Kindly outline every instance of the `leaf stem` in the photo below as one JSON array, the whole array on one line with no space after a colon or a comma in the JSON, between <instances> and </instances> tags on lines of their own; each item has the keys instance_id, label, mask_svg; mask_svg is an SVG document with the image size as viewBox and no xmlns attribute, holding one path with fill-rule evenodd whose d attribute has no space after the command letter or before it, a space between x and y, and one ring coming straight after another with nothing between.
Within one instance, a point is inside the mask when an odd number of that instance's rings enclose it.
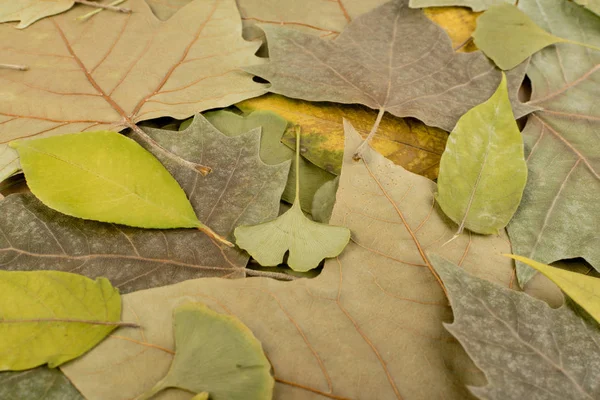
<instances>
[{"instance_id":1,"label":"leaf stem","mask_svg":"<svg viewBox=\"0 0 600 400\"><path fill-rule=\"evenodd\" d=\"M104 10L104 8L99 8L95 10L83 15L76 18L75 19L79 21L86 20ZM109 4L109 6L116 6L123 3L128 0L117 0Z\"/></svg>"},{"instance_id":2,"label":"leaf stem","mask_svg":"<svg viewBox=\"0 0 600 400\"><path fill-rule=\"evenodd\" d=\"M132 11L131 9L120 7L116 7L112 5L107 5L86 0L74 0L75 2L80 4L98 8L105 9L118 12L125 13L131 13Z\"/></svg>"},{"instance_id":3,"label":"leaf stem","mask_svg":"<svg viewBox=\"0 0 600 400\"><path fill-rule=\"evenodd\" d=\"M0 64L0 68L7 69L17 70L21 71L25 71L29 70L29 67L25 65L9 64Z\"/></svg>"},{"instance_id":4,"label":"leaf stem","mask_svg":"<svg viewBox=\"0 0 600 400\"><path fill-rule=\"evenodd\" d=\"M116 321L97 321L93 320L73 319L59 319L61 318L53 319L49 318L47 319L30 319L8 320L0 320L0 324L23 323L55 322L64 323L82 323L86 324L95 325L116 326L121 327L140 328L140 325L135 323Z\"/></svg>"},{"instance_id":5,"label":"leaf stem","mask_svg":"<svg viewBox=\"0 0 600 400\"><path fill-rule=\"evenodd\" d=\"M295 129L296 129L296 141L295 168L296 166L295 175L295 197L294 204L300 204L300 198L299 194L300 190L300 143L301 139L300 128L298 125Z\"/></svg>"},{"instance_id":6,"label":"leaf stem","mask_svg":"<svg viewBox=\"0 0 600 400\"><path fill-rule=\"evenodd\" d=\"M587 48L594 49L592 50L600 51L600 47L595 46L591 45L581 42L564 39L560 38L562 39L561 42L566 43L577 45Z\"/></svg>"},{"instance_id":7,"label":"leaf stem","mask_svg":"<svg viewBox=\"0 0 600 400\"><path fill-rule=\"evenodd\" d=\"M374 137L377 131L385 111L384 107L380 108L374 124L369 134L365 140L361 144L356 151L353 157L354 160L357 161L361 159L364 151L367 147L372 138Z\"/></svg>"},{"instance_id":8,"label":"leaf stem","mask_svg":"<svg viewBox=\"0 0 600 400\"><path fill-rule=\"evenodd\" d=\"M229 247L234 247L234 245L225 238L222 236L213 231L212 229L207 226L200 224L197 228L211 238L216 240L223 244L224 244Z\"/></svg>"}]
</instances>

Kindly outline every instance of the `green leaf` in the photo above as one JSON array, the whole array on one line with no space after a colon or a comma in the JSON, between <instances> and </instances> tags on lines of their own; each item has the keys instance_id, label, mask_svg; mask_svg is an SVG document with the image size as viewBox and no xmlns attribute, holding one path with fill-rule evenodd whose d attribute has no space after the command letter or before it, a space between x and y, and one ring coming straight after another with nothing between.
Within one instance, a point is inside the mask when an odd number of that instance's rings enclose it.
<instances>
[{"instance_id":1,"label":"green leaf","mask_svg":"<svg viewBox=\"0 0 600 400\"><path fill-rule=\"evenodd\" d=\"M264 354L260 343L249 329L237 317L220 314L209 309L205 304L191 303L178 307L174 312L174 325L176 353L167 375L148 391L135 399L140 400L149 399L159 392L167 388L179 388L200 394L193 399L202 398L203 392L207 392L211 400L271 400L273 391L274 381L270 373L271 366Z\"/></svg>"},{"instance_id":2,"label":"green leaf","mask_svg":"<svg viewBox=\"0 0 600 400\"><path fill-rule=\"evenodd\" d=\"M533 55L527 73L532 85L532 97L529 103L540 110L531 114L522 133L528 167L528 182L520 205L508 228L514 253L548 264L558 260L580 257L585 258L596 270L600 270L600 237L597 230L600 225L600 160L600 141L596 140L600 128L600 108L597 103L600 86L600 52L565 43L559 43ZM558 36L600 47L599 18L570 1L551 1L519 0L519 7L543 29ZM517 276L521 285L525 285L537 271L517 261Z\"/></svg>"},{"instance_id":3,"label":"green leaf","mask_svg":"<svg viewBox=\"0 0 600 400\"><path fill-rule=\"evenodd\" d=\"M502 80L496 92L486 101L470 110L462 116L450 135L444 152L441 158L436 199L446 215L459 225L457 235L465 228L477 233L486 234L494 234L507 225L520 203L527 177L527 167L525 162L522 138L512 113L504 74Z\"/></svg>"},{"instance_id":4,"label":"green leaf","mask_svg":"<svg viewBox=\"0 0 600 400\"><path fill-rule=\"evenodd\" d=\"M228 111L222 111L209 112L204 115L207 120L223 133L229 136L235 136L253 129L262 128L260 150L260 157L267 165L276 165L286 161L292 160L286 186L282 195L282 200L291 203L295 200L295 178L296 164L293 150L280 142L289 122L273 112L267 111L255 111L245 116L241 116ZM334 175L320 168L301 157L299 161L300 169L300 205L304 211L311 212L314 194L320 186L336 177Z\"/></svg>"},{"instance_id":5,"label":"green leaf","mask_svg":"<svg viewBox=\"0 0 600 400\"><path fill-rule=\"evenodd\" d=\"M241 226L235 229L236 245L245 250L262 266L276 266L282 263L285 253L289 251L288 265L295 271L307 271L317 267L323 258L330 258L339 255L349 242L350 232L347 228L339 226L331 226L312 221L305 216L300 206L300 173L297 169L295 178L296 184L296 198L291 208L274 220L252 226ZM296 147L296 164L299 165L301 140L298 133Z\"/></svg>"},{"instance_id":6,"label":"green leaf","mask_svg":"<svg viewBox=\"0 0 600 400\"><path fill-rule=\"evenodd\" d=\"M585 310L598 322L600 322L600 278L589 276L563 269L557 268L517 255L506 255L512 258L526 264L540 272L561 288L568 296Z\"/></svg>"},{"instance_id":7,"label":"green leaf","mask_svg":"<svg viewBox=\"0 0 600 400\"><path fill-rule=\"evenodd\" d=\"M574 0L575 2L576 3L586 8L590 11L600 16L600 0Z\"/></svg>"},{"instance_id":8,"label":"green leaf","mask_svg":"<svg viewBox=\"0 0 600 400\"><path fill-rule=\"evenodd\" d=\"M3 355L0 361L0 370L22 370L32 368L46 363L53 368L77 357L91 349L120 324L121 308L121 299L117 289L113 288L107 279L101 277L95 281L79 275L54 271L16 272L0 271L0 351Z\"/></svg>"},{"instance_id":9,"label":"green leaf","mask_svg":"<svg viewBox=\"0 0 600 400\"><path fill-rule=\"evenodd\" d=\"M324 184L316 191L313 200L311 215L315 221L323 223L328 223L332 213L335 204L336 196L339 184L339 177L335 177L337 178Z\"/></svg>"},{"instance_id":10,"label":"green leaf","mask_svg":"<svg viewBox=\"0 0 600 400\"><path fill-rule=\"evenodd\" d=\"M18 151L29 188L46 205L65 214L81 218L145 228L197 228L225 243L229 243L199 221L184 192L176 181L156 158L134 141L115 132L99 131L69 134L52 137L12 142L11 146Z\"/></svg>"},{"instance_id":11,"label":"green leaf","mask_svg":"<svg viewBox=\"0 0 600 400\"><path fill-rule=\"evenodd\" d=\"M5 400L84 400L84 398L65 376L57 369L53 369L45 367L40 367L30 370L14 372L0 372L0 398Z\"/></svg>"},{"instance_id":12,"label":"green leaf","mask_svg":"<svg viewBox=\"0 0 600 400\"><path fill-rule=\"evenodd\" d=\"M507 4L493 6L477 19L477 27L473 34L474 43L501 68L505 70L513 68L535 53L552 44L569 41L550 34L539 27L522 11L513 5Z\"/></svg>"},{"instance_id":13,"label":"green leaf","mask_svg":"<svg viewBox=\"0 0 600 400\"><path fill-rule=\"evenodd\" d=\"M510 290L471 275L458 266L435 254L430 254L431 260L445 285L454 315L454 323L445 325L447 330L455 336L487 378L487 386L469 387L471 391L481 399L497 400L512 399L596 399L600 397L600 386L596 385L600 377L600 353L598 349L599 325L583 313L566 305L554 310L544 302L521 292Z\"/></svg>"}]
</instances>

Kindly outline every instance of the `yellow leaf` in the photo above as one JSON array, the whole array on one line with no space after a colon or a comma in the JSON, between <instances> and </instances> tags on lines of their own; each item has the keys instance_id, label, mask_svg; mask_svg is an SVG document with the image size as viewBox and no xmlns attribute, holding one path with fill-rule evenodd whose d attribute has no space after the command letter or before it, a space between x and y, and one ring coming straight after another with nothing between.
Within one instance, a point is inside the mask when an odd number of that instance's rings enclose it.
<instances>
[{"instance_id":1,"label":"yellow leaf","mask_svg":"<svg viewBox=\"0 0 600 400\"><path fill-rule=\"evenodd\" d=\"M238 107L246 112L258 110L272 110L293 124L301 126L302 136L302 156L318 166L332 173L339 174L343 155L344 141L343 118L349 120L362 137L366 138L377 116L377 112L362 106L311 102L296 100L273 94L263 96L238 103ZM421 122L411 118L399 118L385 114L376 134L371 143L373 148L397 164L410 171L432 179L437 177L440 157L444 149L448 134L443 130L427 126ZM293 127L289 127L282 140L289 147L294 148L295 142Z\"/></svg>"},{"instance_id":2,"label":"yellow leaf","mask_svg":"<svg viewBox=\"0 0 600 400\"><path fill-rule=\"evenodd\" d=\"M600 322L600 279L593 277L553 267L530 259L522 256L512 255L505 255L526 264L542 273L557 285L574 301L590 314L596 321Z\"/></svg>"},{"instance_id":3,"label":"yellow leaf","mask_svg":"<svg viewBox=\"0 0 600 400\"><path fill-rule=\"evenodd\" d=\"M451 39L453 48L460 52L469 52L476 51L477 48L471 39L472 34L476 27L476 19L482 13L478 12L474 12L467 8L459 7L430 7L423 10L426 16L431 20L439 25L444 29Z\"/></svg>"}]
</instances>

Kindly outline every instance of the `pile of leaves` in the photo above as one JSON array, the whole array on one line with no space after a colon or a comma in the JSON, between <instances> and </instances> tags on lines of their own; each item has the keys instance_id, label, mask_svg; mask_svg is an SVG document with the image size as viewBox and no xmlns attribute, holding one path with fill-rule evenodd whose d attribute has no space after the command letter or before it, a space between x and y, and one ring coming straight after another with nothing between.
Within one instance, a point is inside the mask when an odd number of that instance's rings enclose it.
<instances>
[{"instance_id":1,"label":"pile of leaves","mask_svg":"<svg viewBox=\"0 0 600 400\"><path fill-rule=\"evenodd\" d=\"M600 399L600 235L600 144L600 5L597 1L411 0L279 0L115 0L0 0L0 350L0 399L471 399Z\"/></svg>"}]
</instances>

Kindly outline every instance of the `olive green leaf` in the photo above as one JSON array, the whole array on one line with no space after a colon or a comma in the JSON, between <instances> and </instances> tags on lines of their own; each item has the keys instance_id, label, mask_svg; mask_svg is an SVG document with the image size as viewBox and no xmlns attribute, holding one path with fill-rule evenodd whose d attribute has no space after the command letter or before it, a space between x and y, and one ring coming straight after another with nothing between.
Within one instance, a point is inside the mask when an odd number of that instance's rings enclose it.
<instances>
[{"instance_id":1,"label":"olive green leaf","mask_svg":"<svg viewBox=\"0 0 600 400\"><path fill-rule=\"evenodd\" d=\"M590 11L600 16L600 0L574 0L575 2L576 3L586 8Z\"/></svg>"},{"instance_id":2,"label":"olive green leaf","mask_svg":"<svg viewBox=\"0 0 600 400\"><path fill-rule=\"evenodd\" d=\"M168 388L180 388L201 395L206 392L212 400L271 400L273 391L274 381L270 372L271 366L263 351L261 344L253 334L251 330L236 317L217 313L200 303L188 303L174 309L173 324L176 352L168 373L149 390L136 398L136 400L145 400Z\"/></svg>"},{"instance_id":3,"label":"olive green leaf","mask_svg":"<svg viewBox=\"0 0 600 400\"><path fill-rule=\"evenodd\" d=\"M600 278L594 277L544 264L528 258L516 255L506 255L512 258L530 266L543 274L561 288L569 297L590 314L590 316L600 323Z\"/></svg>"},{"instance_id":4,"label":"olive green leaf","mask_svg":"<svg viewBox=\"0 0 600 400\"><path fill-rule=\"evenodd\" d=\"M276 165L286 161L292 160L287 182L281 199L292 204L295 198L295 186L296 164L293 150L280 142L288 124L287 121L275 113L268 111L256 111L244 116L238 115L229 111L220 110L206 113L205 118L218 129L226 135L235 136L256 128L262 127L260 150L260 157L267 165ZM334 179L334 175L320 168L301 157L299 161L300 185L300 205L304 211L310 213L315 192L325 183Z\"/></svg>"},{"instance_id":5,"label":"olive green leaf","mask_svg":"<svg viewBox=\"0 0 600 400\"><path fill-rule=\"evenodd\" d=\"M581 257L587 260L596 270L600 270L600 237L597 232L600 222L600 176L600 142L596 139L600 128L600 108L597 103L600 86L600 51L564 43L559 43L533 55L527 73L532 85L532 98L528 104L536 106L540 109L531 114L522 133L528 167L528 182L520 205L508 227L514 253L549 265L558 260ZM599 18L571 1L551 1L519 0L519 7L543 29L557 36L600 47ZM537 272L517 261L517 276L522 286Z\"/></svg>"},{"instance_id":6,"label":"olive green leaf","mask_svg":"<svg viewBox=\"0 0 600 400\"><path fill-rule=\"evenodd\" d=\"M523 142L512 112L507 89L506 78L503 74L502 80L496 92L486 101L470 110L461 117L448 139L445 150L441 158L436 199L446 215L459 225L457 235L465 228L480 234L494 234L507 225L519 205L527 178L527 168L524 158Z\"/></svg>"},{"instance_id":7,"label":"olive green leaf","mask_svg":"<svg viewBox=\"0 0 600 400\"><path fill-rule=\"evenodd\" d=\"M257 225L237 227L235 231L236 243L239 247L245 250L262 266L276 266L282 263L285 253L289 251L288 265L295 271L307 271L317 267L324 258L330 258L339 255L350 241L350 230L340 226L331 226L312 221L305 216L300 206L300 171L296 170L295 182L296 186L296 198L291 208L274 220ZM296 165L300 165L300 147L301 137L298 132L296 143Z\"/></svg>"},{"instance_id":8,"label":"olive green leaf","mask_svg":"<svg viewBox=\"0 0 600 400\"><path fill-rule=\"evenodd\" d=\"M453 324L445 324L447 330L456 337L480 369L485 373L488 382L487 386L469 386L470 391L482 399L496 400L513 399L560 399L587 400L600 398L600 386L596 385L600 377L600 353L597 348L600 328L596 322L573 305L565 305L555 310L547 304L524 293L508 289L471 275L451 262L435 254L430 254L431 261L442 279L446 288L454 316Z\"/></svg>"},{"instance_id":9,"label":"olive green leaf","mask_svg":"<svg viewBox=\"0 0 600 400\"><path fill-rule=\"evenodd\" d=\"M230 243L199 221L185 193L176 181L156 158L133 140L115 132L99 131L60 135L53 137L11 142L11 147L17 149L29 188L46 205L65 214L81 218L145 228L197 228L225 244Z\"/></svg>"},{"instance_id":10,"label":"olive green leaf","mask_svg":"<svg viewBox=\"0 0 600 400\"><path fill-rule=\"evenodd\" d=\"M65 376L57 369L53 369L45 367L40 367L24 371L6 372L0 372L0 398L5 400L84 400L84 398Z\"/></svg>"},{"instance_id":11,"label":"olive green leaf","mask_svg":"<svg viewBox=\"0 0 600 400\"><path fill-rule=\"evenodd\" d=\"M119 325L126 325L119 322L121 314L121 299L117 289L113 288L107 279L101 277L95 281L76 274L54 271L16 272L0 271L0 354L0 371L29 369L46 363L53 368L79 356L92 348Z\"/></svg>"},{"instance_id":12,"label":"olive green leaf","mask_svg":"<svg viewBox=\"0 0 600 400\"><path fill-rule=\"evenodd\" d=\"M339 184L339 176L334 180L324 183L315 193L312 205L311 215L315 221L323 223L328 223L332 213L336 198L336 195Z\"/></svg>"},{"instance_id":13,"label":"olive green leaf","mask_svg":"<svg viewBox=\"0 0 600 400\"><path fill-rule=\"evenodd\" d=\"M567 43L579 45L600 51L599 47L558 37L551 34L542 29L523 12L513 5L507 4L493 6L477 19L477 27L473 34L474 43L501 68L506 70L514 68L533 54L550 45L558 43Z\"/></svg>"},{"instance_id":14,"label":"olive green leaf","mask_svg":"<svg viewBox=\"0 0 600 400\"><path fill-rule=\"evenodd\" d=\"M271 82L270 91L294 98L312 101L327 101L348 104L359 103L380 111L369 137L373 137L385 111L399 117L415 117L428 125L451 131L461 115L493 94L501 78L499 72L481 52L455 53L448 36L442 28L426 18L422 11L408 8L408 0L394 0L354 19L335 40L323 40L315 36L284 28L266 25L261 26L267 36L270 59L268 63L244 69Z\"/></svg>"}]
</instances>

